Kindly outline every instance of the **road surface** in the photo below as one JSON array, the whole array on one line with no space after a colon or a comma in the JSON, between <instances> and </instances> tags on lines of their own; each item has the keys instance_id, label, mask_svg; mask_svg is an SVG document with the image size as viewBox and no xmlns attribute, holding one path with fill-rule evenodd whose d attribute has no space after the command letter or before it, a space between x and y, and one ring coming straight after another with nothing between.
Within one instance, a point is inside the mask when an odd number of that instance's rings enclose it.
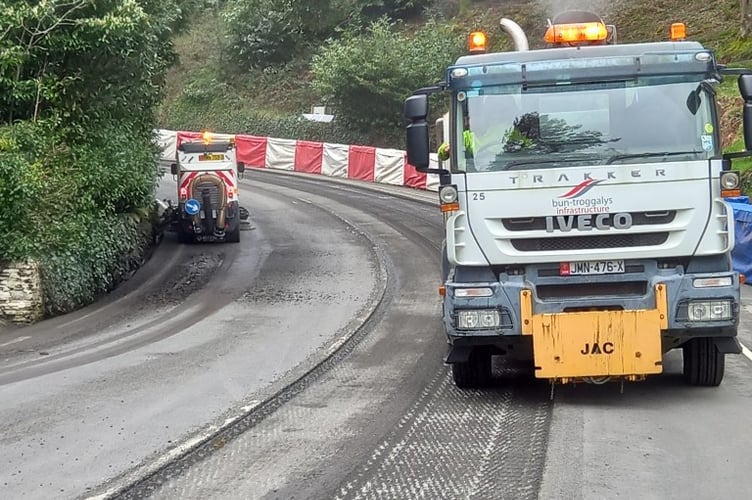
<instances>
[{"instance_id":1,"label":"road surface","mask_svg":"<svg viewBox=\"0 0 752 500\"><path fill-rule=\"evenodd\" d=\"M241 194L256 230L243 232L241 244L178 246L169 236L144 269L107 299L74 315L0 333L0 497L5 498L331 498L572 498L747 498L752 482L751 432L746 417L752 409L752 360L742 355L727 358L726 379L720 388L689 388L680 380L681 354L670 355L665 374L640 383L620 385L558 387L553 402L546 384L499 365L496 385L488 390L456 390L442 361L445 350L437 292L441 222L432 194L346 182L331 183L314 176L295 176L253 171L248 174ZM752 347L752 293L745 287L740 339Z\"/></svg>"}]
</instances>

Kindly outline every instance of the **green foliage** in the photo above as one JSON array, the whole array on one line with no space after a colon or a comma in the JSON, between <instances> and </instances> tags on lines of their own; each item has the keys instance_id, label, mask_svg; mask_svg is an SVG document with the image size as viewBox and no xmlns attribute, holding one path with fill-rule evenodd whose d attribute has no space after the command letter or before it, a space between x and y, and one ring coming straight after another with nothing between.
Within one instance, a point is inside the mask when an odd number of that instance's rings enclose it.
<instances>
[{"instance_id":1,"label":"green foliage","mask_svg":"<svg viewBox=\"0 0 752 500\"><path fill-rule=\"evenodd\" d=\"M33 250L38 248L38 243L29 234L36 223L40 222L35 209L39 204L47 186L46 171L50 165L48 157L42 156L39 150L50 145L45 135L40 135L39 139L33 140L40 128L23 122L13 127L0 127L0 205L0 227L4 236L0 240L0 254L4 259L25 257Z\"/></svg>"},{"instance_id":2,"label":"green foliage","mask_svg":"<svg viewBox=\"0 0 752 500\"><path fill-rule=\"evenodd\" d=\"M442 79L444 70L462 51L463 37L454 33L450 27L430 21L408 38L404 31L398 31L399 23L382 18L369 26L365 33L354 30L347 31L341 40L329 42L313 60L314 87L328 103L333 105L339 118L347 124L361 131L374 129L383 130L401 130L403 125L402 111L403 101L416 88L433 84Z\"/></svg>"},{"instance_id":3,"label":"green foliage","mask_svg":"<svg viewBox=\"0 0 752 500\"><path fill-rule=\"evenodd\" d=\"M295 10L293 0L257 0L250 2L239 0L229 2L223 14L228 35L227 40L228 49L236 61L254 68L267 65L287 62L292 58L304 37L301 18Z\"/></svg>"},{"instance_id":4,"label":"green foliage","mask_svg":"<svg viewBox=\"0 0 752 500\"><path fill-rule=\"evenodd\" d=\"M363 14L367 18L377 18L385 14L397 19L405 19L417 13L422 9L433 3L431 0L365 0L360 2Z\"/></svg>"},{"instance_id":5,"label":"green foliage","mask_svg":"<svg viewBox=\"0 0 752 500\"><path fill-rule=\"evenodd\" d=\"M110 291L128 272L136 267L143 259L143 250L149 243L150 232L128 217L103 214L77 214L64 220L60 231L64 231L69 241L65 248L47 252L41 259L41 267L45 300L45 311L49 316L69 312L89 303L101 294Z\"/></svg>"},{"instance_id":6,"label":"green foliage","mask_svg":"<svg viewBox=\"0 0 752 500\"><path fill-rule=\"evenodd\" d=\"M171 40L173 31L183 25L187 15L204 2L197 0L42 0L0 0L0 233L0 260L39 258L45 277L44 285L49 312L62 312L91 300L94 295L111 287L124 270L121 255L141 245L128 215L150 206L157 174L157 148L153 135L156 107L161 98L165 70L176 60Z\"/></svg>"},{"instance_id":7,"label":"green foliage","mask_svg":"<svg viewBox=\"0 0 752 500\"><path fill-rule=\"evenodd\" d=\"M347 144L373 144L379 141L372 135L360 133L341 123L336 122L327 124L305 120L299 114L274 112L255 108L251 102L240 103L217 97L210 106L198 108L191 102L181 99L162 112L163 127L174 130L212 130L268 137L284 138ZM380 144L389 148L389 141Z\"/></svg>"},{"instance_id":8,"label":"green foliage","mask_svg":"<svg viewBox=\"0 0 752 500\"><path fill-rule=\"evenodd\" d=\"M387 14L395 18L401 18L414 14L431 2L426 0L229 0L223 12L223 18L225 23L227 48L234 58L251 68L258 68L287 63L299 53L336 34L337 30L348 23L358 25Z\"/></svg>"}]
</instances>

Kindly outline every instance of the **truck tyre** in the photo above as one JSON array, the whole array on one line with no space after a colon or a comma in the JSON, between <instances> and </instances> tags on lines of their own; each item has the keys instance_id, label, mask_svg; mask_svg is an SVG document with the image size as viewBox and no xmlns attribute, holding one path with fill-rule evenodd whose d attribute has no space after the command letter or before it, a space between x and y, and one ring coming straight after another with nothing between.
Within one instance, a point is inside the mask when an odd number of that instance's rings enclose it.
<instances>
[{"instance_id":1,"label":"truck tyre","mask_svg":"<svg viewBox=\"0 0 752 500\"><path fill-rule=\"evenodd\" d=\"M465 389L486 387L491 384L492 376L492 356L490 352L482 349L476 349L472 351L467 362L455 363L451 364L453 378L455 385L459 388Z\"/></svg>"},{"instance_id":2,"label":"truck tyre","mask_svg":"<svg viewBox=\"0 0 752 500\"><path fill-rule=\"evenodd\" d=\"M240 228L239 226L233 231L227 232L225 238L225 242L232 243L239 243L240 241Z\"/></svg>"},{"instance_id":3,"label":"truck tyre","mask_svg":"<svg viewBox=\"0 0 752 500\"><path fill-rule=\"evenodd\" d=\"M699 386L719 386L724 376L725 364L725 355L717 349L714 341L709 338L694 338L683 345L683 372L685 379L690 385Z\"/></svg>"}]
</instances>

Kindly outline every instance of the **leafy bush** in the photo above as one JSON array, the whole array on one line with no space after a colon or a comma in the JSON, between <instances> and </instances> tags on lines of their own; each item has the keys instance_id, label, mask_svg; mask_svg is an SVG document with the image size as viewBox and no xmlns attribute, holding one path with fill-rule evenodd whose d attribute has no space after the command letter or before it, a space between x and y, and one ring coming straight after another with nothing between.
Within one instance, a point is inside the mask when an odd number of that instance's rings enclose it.
<instances>
[{"instance_id":1,"label":"leafy bush","mask_svg":"<svg viewBox=\"0 0 752 500\"><path fill-rule=\"evenodd\" d=\"M292 58L303 39L303 30L300 18L294 8L292 0L259 0L252 2L237 0L228 3L223 13L224 20L226 24L228 49L236 61L254 68L287 62Z\"/></svg>"},{"instance_id":2,"label":"leafy bush","mask_svg":"<svg viewBox=\"0 0 752 500\"><path fill-rule=\"evenodd\" d=\"M305 120L299 114L270 112L256 109L250 104L217 98L210 106L198 107L191 103L181 99L168 109L163 109L162 126L174 130L210 130L222 132L281 138L285 138L347 144L374 144L372 136L361 133L337 121L329 124Z\"/></svg>"},{"instance_id":3,"label":"leafy bush","mask_svg":"<svg viewBox=\"0 0 752 500\"><path fill-rule=\"evenodd\" d=\"M422 9L432 4L433 0L367 0L361 2L363 14L367 17L376 18L386 14L398 19L405 19L417 13Z\"/></svg>"},{"instance_id":4,"label":"leafy bush","mask_svg":"<svg viewBox=\"0 0 752 500\"><path fill-rule=\"evenodd\" d=\"M314 87L326 101L334 106L339 117L347 124L362 132L375 129L387 133L398 130L401 138L403 126L402 108L404 100L417 88L433 84L442 79L444 70L461 53L463 46L463 37L455 34L450 27L430 21L408 38L404 31L398 31L401 24L382 18L369 26L364 34L350 29L341 40L331 42L313 59Z\"/></svg>"},{"instance_id":5,"label":"leafy bush","mask_svg":"<svg viewBox=\"0 0 752 500\"><path fill-rule=\"evenodd\" d=\"M48 316L66 313L92 302L98 296L109 291L131 271L135 269L142 263L146 250L151 243L151 228L146 222L139 223L131 217L108 215L104 214L78 214L64 221L63 225L68 237L75 236L64 248L50 251L41 257L40 263L45 301L45 311Z\"/></svg>"},{"instance_id":6,"label":"leafy bush","mask_svg":"<svg viewBox=\"0 0 752 500\"><path fill-rule=\"evenodd\" d=\"M428 0L258 0L250 2L246 0L231 0L226 5L223 15L225 24L227 47L236 60L252 68L260 68L289 62L303 49L314 47L320 42L336 34L337 29L350 23L357 25L385 15L397 18L408 17L432 2Z\"/></svg>"},{"instance_id":7,"label":"leafy bush","mask_svg":"<svg viewBox=\"0 0 752 500\"><path fill-rule=\"evenodd\" d=\"M131 254L141 254L149 239L141 236L149 232L133 220L150 208L156 180L158 150L153 135L155 108L161 98L165 71L175 59L171 38L174 29L179 28L187 13L200 4L201 0L51 0L43 2L0 1L0 234L0 260L38 259L42 266L48 313L65 312L89 301L97 294L107 290L132 267Z\"/></svg>"}]
</instances>

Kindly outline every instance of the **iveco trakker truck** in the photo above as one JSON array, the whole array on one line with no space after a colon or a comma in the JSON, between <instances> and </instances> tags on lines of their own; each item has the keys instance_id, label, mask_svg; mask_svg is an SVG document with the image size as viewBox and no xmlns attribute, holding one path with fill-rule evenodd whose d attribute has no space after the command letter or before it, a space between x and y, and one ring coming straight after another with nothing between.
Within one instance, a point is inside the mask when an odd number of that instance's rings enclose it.
<instances>
[{"instance_id":1,"label":"iveco trakker truck","mask_svg":"<svg viewBox=\"0 0 752 500\"><path fill-rule=\"evenodd\" d=\"M744 100L745 146L752 149L752 75L718 65L712 52L698 43L685 40L685 25L672 24L665 42L616 44L616 29L591 12L567 12L548 22L547 48L528 50L528 39L517 23L503 18L501 26L515 42L515 51L488 53L485 33L472 33L468 53L446 70L446 80L439 85L418 90L406 102L408 161L419 170L440 175L439 202L445 223L442 275L443 320L450 348L446 358L458 387L477 387L488 383L492 375L492 356L501 355L530 363L535 375L552 383L634 381L662 372L665 352L682 347L684 376L690 385L716 386L723 380L725 355L741 352L737 337L741 278L733 269L729 254L734 244L733 212L723 197L739 196L740 176L730 168L733 159L750 153L723 154L715 92L724 75L735 74ZM447 119L449 158L438 168L429 168L428 94L448 91L451 104Z\"/></svg>"}]
</instances>

